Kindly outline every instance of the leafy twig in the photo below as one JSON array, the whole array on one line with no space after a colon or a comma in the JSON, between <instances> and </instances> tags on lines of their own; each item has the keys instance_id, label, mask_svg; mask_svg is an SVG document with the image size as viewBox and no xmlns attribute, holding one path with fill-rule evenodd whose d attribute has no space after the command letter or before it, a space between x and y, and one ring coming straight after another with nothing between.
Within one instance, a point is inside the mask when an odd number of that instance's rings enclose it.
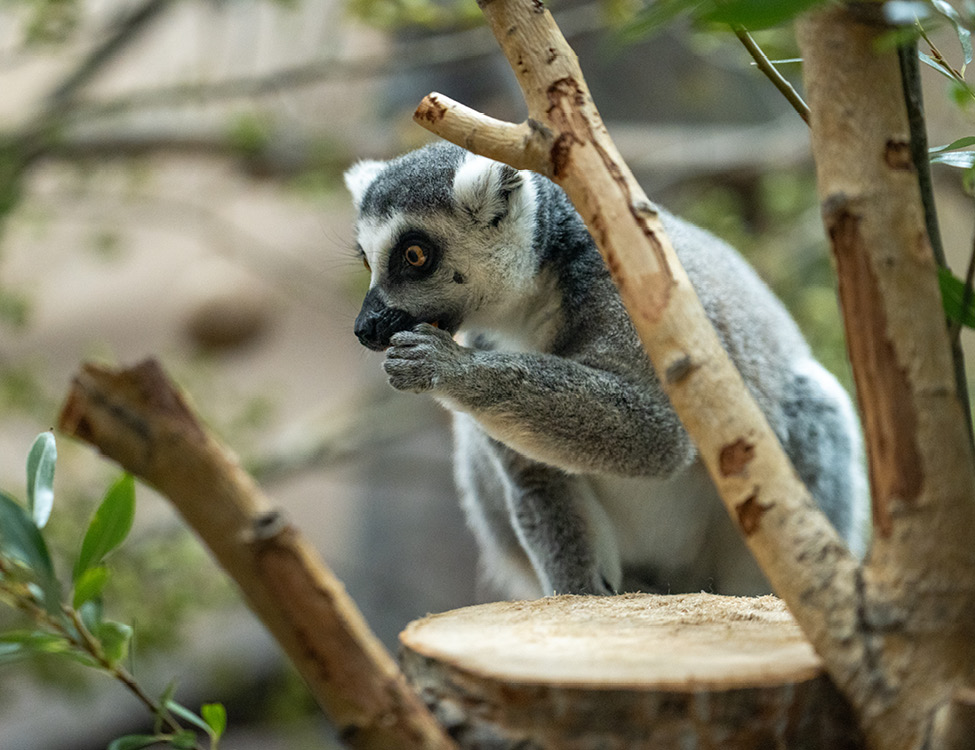
<instances>
[{"instance_id":1,"label":"leafy twig","mask_svg":"<svg viewBox=\"0 0 975 750\"><path fill-rule=\"evenodd\" d=\"M747 30L739 26L733 29L735 34L755 61L756 65L785 97L805 122L809 124L810 111L805 102L788 80L782 75L771 61L765 54Z\"/></svg>"},{"instance_id":2,"label":"leafy twig","mask_svg":"<svg viewBox=\"0 0 975 750\"><path fill-rule=\"evenodd\" d=\"M76 646L92 657L100 667L121 683L155 716L172 732L177 733L185 731L164 705L147 694L131 673L123 667L109 659L98 640L93 636L84 623L77 610L65 606L64 611L69 618L77 634L77 638L66 629L61 629L65 636Z\"/></svg>"},{"instance_id":3,"label":"leafy twig","mask_svg":"<svg viewBox=\"0 0 975 750\"><path fill-rule=\"evenodd\" d=\"M23 593L13 589L3 581L0 581L0 589L10 596L14 605L32 619L38 625L61 638L74 649L90 658L98 667L122 684L172 733L178 734L186 731L172 715L166 706L155 700L145 691L132 674L109 658L98 639L90 632L77 610L68 606L63 607L63 613L72 627L67 627L65 621L51 614L41 606L27 590ZM8 569L0 564L0 573L6 573ZM193 750L202 750L198 743L194 743Z\"/></svg>"},{"instance_id":4,"label":"leafy twig","mask_svg":"<svg viewBox=\"0 0 975 750\"><path fill-rule=\"evenodd\" d=\"M101 592L109 573L102 561L123 542L131 527L135 506L134 479L124 474L108 490L87 527L73 571L71 599L65 599L65 588L55 574L43 531L54 501L53 482L57 452L52 433L41 433L32 445L27 462L27 507L0 491L0 601L24 613L35 625L32 630L0 634L0 656L11 659L32 651L59 654L100 670L125 686L155 717L156 727L153 735L131 735L120 738L109 746L115 750L131 750L161 743L188 750L202 750L196 729L204 730L210 739L210 750L215 750L226 725L226 712L220 704L204 705L202 718L171 699L171 692L156 700L145 691L132 674L121 665L133 631L126 625L101 618ZM179 718L196 728L184 728Z\"/></svg>"}]
</instances>

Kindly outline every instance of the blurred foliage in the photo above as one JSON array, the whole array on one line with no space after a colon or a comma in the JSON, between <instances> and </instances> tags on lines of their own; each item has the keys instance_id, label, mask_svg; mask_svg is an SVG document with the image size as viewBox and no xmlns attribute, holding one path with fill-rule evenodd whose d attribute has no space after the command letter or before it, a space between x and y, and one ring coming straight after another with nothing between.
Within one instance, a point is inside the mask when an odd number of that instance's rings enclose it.
<instances>
[{"instance_id":1,"label":"blurred foliage","mask_svg":"<svg viewBox=\"0 0 975 750\"><path fill-rule=\"evenodd\" d=\"M54 504L54 480L57 450L53 433L41 433L32 445L27 458L26 502L22 504L6 493L0 490L0 603L20 613L27 625L0 633L0 666L27 658L42 656L77 663L110 676L131 692L154 715L154 733L122 737L109 744L109 750L135 750L161 744L180 750L202 750L198 732L207 737L209 750L216 750L226 726L226 713L221 704L205 704L198 715L173 700L174 688L168 688L158 700L149 696L124 665L129 656L133 632L131 625L105 617L103 593L112 574L106 560L122 545L131 530L135 514L135 483L130 475L122 475L109 488L88 523L77 549L69 580L57 574L58 568L49 548L46 529ZM148 581L142 580L140 592L146 594Z\"/></svg>"},{"instance_id":2,"label":"blurred foliage","mask_svg":"<svg viewBox=\"0 0 975 750\"><path fill-rule=\"evenodd\" d=\"M362 21L377 28L389 30L411 28L440 29L473 27L483 23L483 16L476 4L467 0L347 0L347 8L352 15Z\"/></svg>"},{"instance_id":3,"label":"blurred foliage","mask_svg":"<svg viewBox=\"0 0 975 750\"><path fill-rule=\"evenodd\" d=\"M42 424L50 421L56 412L57 401L45 388L38 376L39 362L22 361L10 363L0 360L0 413L17 412L33 418Z\"/></svg>"},{"instance_id":4,"label":"blurred foliage","mask_svg":"<svg viewBox=\"0 0 975 750\"><path fill-rule=\"evenodd\" d=\"M698 27L718 27L725 30L728 26L744 27L750 30L764 29L782 25L801 13L828 0L779 0L772 2L765 0L642 0L633 9L631 18L626 26L625 36L632 39L641 38L657 31L681 17L688 17Z\"/></svg>"},{"instance_id":5,"label":"blurred foliage","mask_svg":"<svg viewBox=\"0 0 975 750\"><path fill-rule=\"evenodd\" d=\"M231 149L244 157L255 157L266 149L273 135L271 122L268 117L255 113L242 113L233 118L229 124L227 136L229 145Z\"/></svg>"},{"instance_id":6,"label":"blurred foliage","mask_svg":"<svg viewBox=\"0 0 975 750\"><path fill-rule=\"evenodd\" d=\"M81 16L81 0L7 0L8 4L18 7L22 14L23 21L22 25L24 42L29 45L36 44L54 44L63 42L68 39L77 27Z\"/></svg>"}]
</instances>

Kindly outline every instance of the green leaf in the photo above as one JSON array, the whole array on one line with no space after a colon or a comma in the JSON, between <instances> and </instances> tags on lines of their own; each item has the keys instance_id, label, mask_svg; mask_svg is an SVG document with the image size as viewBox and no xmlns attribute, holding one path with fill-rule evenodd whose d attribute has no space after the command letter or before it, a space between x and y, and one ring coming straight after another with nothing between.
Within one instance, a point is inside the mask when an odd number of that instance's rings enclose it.
<instances>
[{"instance_id":1,"label":"green leaf","mask_svg":"<svg viewBox=\"0 0 975 750\"><path fill-rule=\"evenodd\" d=\"M98 624L93 634L99 641L106 656L112 665L116 664L125 658L133 632L131 627L123 623L107 620Z\"/></svg>"},{"instance_id":2,"label":"green leaf","mask_svg":"<svg viewBox=\"0 0 975 750\"><path fill-rule=\"evenodd\" d=\"M94 632L102 620L103 612L103 606L100 599L95 598L84 602L78 609L79 614L84 625L90 632Z\"/></svg>"},{"instance_id":3,"label":"green leaf","mask_svg":"<svg viewBox=\"0 0 975 750\"><path fill-rule=\"evenodd\" d=\"M946 69L943 65L935 60L924 52L919 51L918 54L919 60L948 78L953 80L954 78L950 71Z\"/></svg>"},{"instance_id":4,"label":"green leaf","mask_svg":"<svg viewBox=\"0 0 975 750\"><path fill-rule=\"evenodd\" d=\"M185 730L172 735L168 740L170 745L177 750L193 750L196 746L196 734L190 730Z\"/></svg>"},{"instance_id":5,"label":"green leaf","mask_svg":"<svg viewBox=\"0 0 975 750\"><path fill-rule=\"evenodd\" d=\"M18 630L0 634L0 663L7 663L27 657L34 654L55 653L62 653L70 650L71 646L64 637L40 631L24 630Z\"/></svg>"},{"instance_id":6,"label":"green leaf","mask_svg":"<svg viewBox=\"0 0 975 750\"><path fill-rule=\"evenodd\" d=\"M949 144L936 147L929 148L929 154L934 154L962 149L975 145L975 136L968 136L956 140Z\"/></svg>"},{"instance_id":7,"label":"green leaf","mask_svg":"<svg viewBox=\"0 0 975 750\"><path fill-rule=\"evenodd\" d=\"M62 656L82 665L88 668L103 670L103 665L84 652L76 649L71 649L63 652Z\"/></svg>"},{"instance_id":8,"label":"green leaf","mask_svg":"<svg viewBox=\"0 0 975 750\"><path fill-rule=\"evenodd\" d=\"M86 603L100 596L109 576L109 570L104 566L90 567L83 572L79 578L75 581L73 599L73 607L78 610Z\"/></svg>"},{"instance_id":9,"label":"green leaf","mask_svg":"<svg viewBox=\"0 0 975 750\"><path fill-rule=\"evenodd\" d=\"M134 479L130 474L124 474L110 487L92 519L86 532L78 559L75 565L73 577L76 582L85 571L100 564L104 557L121 544L131 529L134 518L135 506Z\"/></svg>"},{"instance_id":10,"label":"green leaf","mask_svg":"<svg viewBox=\"0 0 975 750\"><path fill-rule=\"evenodd\" d=\"M41 592L41 599L47 611L52 614L60 612L60 586L56 578L52 562L44 539L33 520L20 505L0 490L0 554L25 565L28 569L32 579L39 585Z\"/></svg>"},{"instance_id":11,"label":"green leaf","mask_svg":"<svg viewBox=\"0 0 975 750\"><path fill-rule=\"evenodd\" d=\"M696 11L699 7L707 5L706 0L658 0L651 3L644 9L637 13L635 18L621 30L620 35L624 41L635 41L651 34L684 13L691 11Z\"/></svg>"},{"instance_id":12,"label":"green leaf","mask_svg":"<svg viewBox=\"0 0 975 750\"><path fill-rule=\"evenodd\" d=\"M958 37L960 46L963 52L965 65L971 64L973 57L973 49L971 39L971 32L965 27L965 23L953 6L945 0L930 0L932 4L937 10L940 13L950 21L955 30Z\"/></svg>"},{"instance_id":13,"label":"green leaf","mask_svg":"<svg viewBox=\"0 0 975 750\"><path fill-rule=\"evenodd\" d=\"M963 312L962 305L965 295L965 282L954 275L949 269L939 267L938 278L944 309L947 317L954 322L960 322L966 326L975 328L975 293Z\"/></svg>"},{"instance_id":14,"label":"green leaf","mask_svg":"<svg viewBox=\"0 0 975 750\"><path fill-rule=\"evenodd\" d=\"M166 740L165 736L153 735L128 735L118 738L109 744L107 750L142 750L156 744L160 744Z\"/></svg>"},{"instance_id":15,"label":"green leaf","mask_svg":"<svg viewBox=\"0 0 975 750\"><path fill-rule=\"evenodd\" d=\"M166 687L160 697L158 704L164 708L170 703L177 689L178 685L177 681L173 679ZM161 710L156 716L156 721L154 731L161 733L164 715Z\"/></svg>"},{"instance_id":16,"label":"green leaf","mask_svg":"<svg viewBox=\"0 0 975 750\"><path fill-rule=\"evenodd\" d=\"M40 529L44 528L50 516L54 501L53 484L57 453L55 439L51 432L43 432L37 436L29 452L27 460L27 508L36 525Z\"/></svg>"},{"instance_id":17,"label":"green leaf","mask_svg":"<svg viewBox=\"0 0 975 750\"><path fill-rule=\"evenodd\" d=\"M210 703L201 705L201 715L205 722L209 725L214 742L216 742L223 734L227 725L227 716L225 708L221 703Z\"/></svg>"},{"instance_id":18,"label":"green leaf","mask_svg":"<svg viewBox=\"0 0 975 750\"><path fill-rule=\"evenodd\" d=\"M31 654L30 650L26 648L21 644L15 643L4 643L0 642L0 665L15 662L25 658Z\"/></svg>"},{"instance_id":19,"label":"green leaf","mask_svg":"<svg viewBox=\"0 0 975 750\"><path fill-rule=\"evenodd\" d=\"M168 700L165 705L166 708L178 717L194 725L203 731L209 734L211 730L209 724L203 719L182 705L172 700Z\"/></svg>"},{"instance_id":20,"label":"green leaf","mask_svg":"<svg viewBox=\"0 0 975 750\"><path fill-rule=\"evenodd\" d=\"M714 23L720 23L744 27L751 30L763 29L784 24L803 12L816 5L821 4L825 0L778 0L774 3L767 0L728 0L724 2L710 2L711 8L700 15L699 20Z\"/></svg>"},{"instance_id":21,"label":"green leaf","mask_svg":"<svg viewBox=\"0 0 975 750\"><path fill-rule=\"evenodd\" d=\"M930 157L931 163L938 163L945 164L949 166L967 169L975 167L975 151L956 151L936 154Z\"/></svg>"}]
</instances>

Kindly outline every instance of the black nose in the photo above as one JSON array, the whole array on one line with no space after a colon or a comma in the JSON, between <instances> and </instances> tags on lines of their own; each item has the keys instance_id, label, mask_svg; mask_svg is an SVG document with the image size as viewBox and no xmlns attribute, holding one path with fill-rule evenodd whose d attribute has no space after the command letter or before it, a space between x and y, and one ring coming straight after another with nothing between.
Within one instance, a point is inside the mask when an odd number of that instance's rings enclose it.
<instances>
[{"instance_id":1,"label":"black nose","mask_svg":"<svg viewBox=\"0 0 975 750\"><path fill-rule=\"evenodd\" d=\"M388 347L390 339L393 334L403 330L408 330L415 326L418 321L405 311L387 306L378 290L377 286L369 291L364 299L361 310L355 321L354 332L361 344L372 350L381 351Z\"/></svg>"},{"instance_id":2,"label":"black nose","mask_svg":"<svg viewBox=\"0 0 975 750\"><path fill-rule=\"evenodd\" d=\"M370 349L378 351L385 349L388 345L388 339L390 334L384 337L380 332L380 316L372 311L367 311L363 310L357 317L354 326L354 332L360 343Z\"/></svg>"}]
</instances>

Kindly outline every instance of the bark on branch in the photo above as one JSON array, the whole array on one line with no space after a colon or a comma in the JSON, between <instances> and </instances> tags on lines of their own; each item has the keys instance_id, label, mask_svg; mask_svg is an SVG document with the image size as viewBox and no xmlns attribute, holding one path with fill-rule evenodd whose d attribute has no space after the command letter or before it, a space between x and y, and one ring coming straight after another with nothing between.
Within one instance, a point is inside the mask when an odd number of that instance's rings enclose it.
<instances>
[{"instance_id":1,"label":"bark on branch","mask_svg":"<svg viewBox=\"0 0 975 750\"><path fill-rule=\"evenodd\" d=\"M351 747L373 750L396 748L450 749L455 747L409 687L392 658L371 631L343 587L282 513L273 509L235 459L207 433L156 362L149 360L129 370L113 371L86 364L76 376L58 422L61 431L86 441L167 496L208 547L300 672L320 706L332 718Z\"/></svg>"}]
</instances>

